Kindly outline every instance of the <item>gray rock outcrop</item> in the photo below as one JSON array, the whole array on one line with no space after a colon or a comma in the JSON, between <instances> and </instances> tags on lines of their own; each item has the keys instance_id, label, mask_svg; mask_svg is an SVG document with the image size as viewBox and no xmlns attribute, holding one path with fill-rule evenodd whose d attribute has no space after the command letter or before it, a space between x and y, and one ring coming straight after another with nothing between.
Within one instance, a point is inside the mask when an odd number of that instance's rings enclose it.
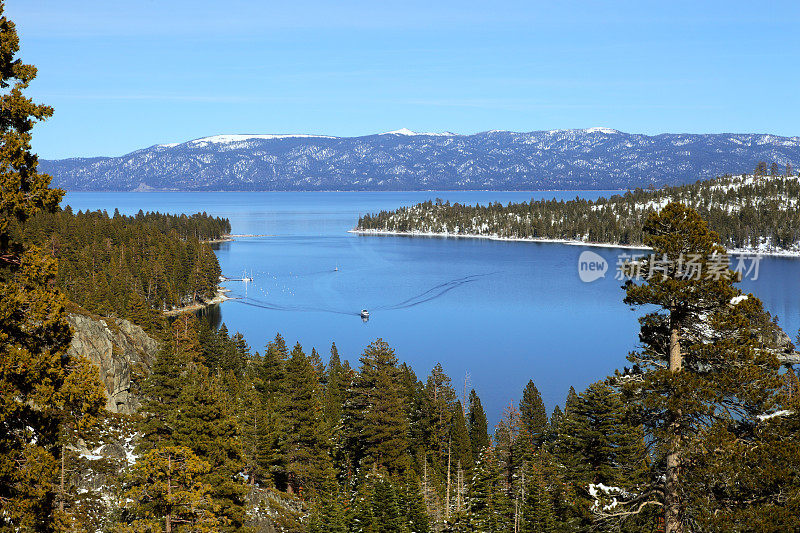
<instances>
[{"instance_id":1,"label":"gray rock outcrop","mask_svg":"<svg viewBox=\"0 0 800 533\"><path fill-rule=\"evenodd\" d=\"M101 379L106 391L107 403L106 408L113 413L131 414L140 407L139 383L149 372L158 350L158 343L146 334L142 328L126 320L111 318L102 318L70 313L68 320L73 329L73 338L68 353L83 355L97 365Z\"/></svg>"}]
</instances>

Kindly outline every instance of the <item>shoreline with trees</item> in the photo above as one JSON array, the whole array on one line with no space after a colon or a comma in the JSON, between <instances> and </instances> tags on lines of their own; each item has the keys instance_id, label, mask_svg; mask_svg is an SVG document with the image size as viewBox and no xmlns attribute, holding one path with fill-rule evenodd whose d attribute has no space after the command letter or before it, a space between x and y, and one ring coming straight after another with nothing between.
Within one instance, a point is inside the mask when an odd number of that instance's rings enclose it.
<instances>
[{"instance_id":1,"label":"shoreline with trees","mask_svg":"<svg viewBox=\"0 0 800 533\"><path fill-rule=\"evenodd\" d=\"M640 189L592 201L578 198L569 201L541 200L509 204L465 205L438 200L362 216L352 232L367 235L403 235L407 236L483 238L492 240L572 244L624 248L644 248L643 225L649 215L673 201L695 208L720 236L722 245L732 253L760 254L800 258L800 179L787 167L785 176L774 169L766 171L766 163L761 163L754 175L726 176L693 184L655 189Z\"/></svg>"}]
</instances>

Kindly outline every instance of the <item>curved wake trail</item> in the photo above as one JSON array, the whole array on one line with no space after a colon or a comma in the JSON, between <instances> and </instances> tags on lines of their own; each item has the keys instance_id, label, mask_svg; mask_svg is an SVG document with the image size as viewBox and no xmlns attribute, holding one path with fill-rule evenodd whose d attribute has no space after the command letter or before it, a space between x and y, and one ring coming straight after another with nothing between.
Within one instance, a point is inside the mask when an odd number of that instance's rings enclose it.
<instances>
[{"instance_id":1,"label":"curved wake trail","mask_svg":"<svg viewBox=\"0 0 800 533\"><path fill-rule=\"evenodd\" d=\"M373 311L406 309L429 302L443 296L450 291L488 276L497 274L497 272L483 274L471 275L438 284L421 293L394 304L374 307ZM251 297L244 297L233 300L245 305L268 310L298 312L324 312L352 316L360 316L360 312L346 311L326 307L301 305L297 306L280 304L256 299Z\"/></svg>"},{"instance_id":2,"label":"curved wake trail","mask_svg":"<svg viewBox=\"0 0 800 533\"><path fill-rule=\"evenodd\" d=\"M359 312L344 311L322 307L304 306L290 306L262 301L247 297L247 298L232 300L248 306L271 310L297 312L324 312L354 316L360 316Z\"/></svg>"},{"instance_id":3,"label":"curved wake trail","mask_svg":"<svg viewBox=\"0 0 800 533\"><path fill-rule=\"evenodd\" d=\"M419 305L441 297L452 290L490 275L498 273L493 271L492 273L480 274L467 276L448 281L437 285L417 295L392 305L375 307L376 310L394 310L405 309Z\"/></svg>"}]
</instances>

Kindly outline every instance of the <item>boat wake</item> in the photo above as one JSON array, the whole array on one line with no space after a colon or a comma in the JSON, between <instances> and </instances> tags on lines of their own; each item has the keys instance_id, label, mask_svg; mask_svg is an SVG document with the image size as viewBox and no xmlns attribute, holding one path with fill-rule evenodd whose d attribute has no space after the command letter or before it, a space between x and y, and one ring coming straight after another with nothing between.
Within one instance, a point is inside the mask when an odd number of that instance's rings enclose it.
<instances>
[{"instance_id":1,"label":"boat wake","mask_svg":"<svg viewBox=\"0 0 800 533\"><path fill-rule=\"evenodd\" d=\"M496 274L497 272L481 274L467 276L448 281L437 285L417 295L395 304L391 305L375 307L376 310L397 310L410 308L433 300L443 296L450 291L488 276Z\"/></svg>"},{"instance_id":2,"label":"boat wake","mask_svg":"<svg viewBox=\"0 0 800 533\"><path fill-rule=\"evenodd\" d=\"M297 306L278 304L272 302L268 302L249 297L245 297L234 301L250 306L270 310L294 312L323 312L354 316L360 316L360 312L350 311L344 311L330 308L313 306Z\"/></svg>"},{"instance_id":3,"label":"boat wake","mask_svg":"<svg viewBox=\"0 0 800 533\"><path fill-rule=\"evenodd\" d=\"M496 272L482 274L470 275L438 284L421 293L394 304L371 307L369 311L385 311L406 309L420 305L442 297L450 291L492 275L497 274ZM362 316L360 311L349 311L319 306L289 305L266 301L246 296L233 300L244 305L269 310L293 312L322 312L353 316Z\"/></svg>"}]
</instances>

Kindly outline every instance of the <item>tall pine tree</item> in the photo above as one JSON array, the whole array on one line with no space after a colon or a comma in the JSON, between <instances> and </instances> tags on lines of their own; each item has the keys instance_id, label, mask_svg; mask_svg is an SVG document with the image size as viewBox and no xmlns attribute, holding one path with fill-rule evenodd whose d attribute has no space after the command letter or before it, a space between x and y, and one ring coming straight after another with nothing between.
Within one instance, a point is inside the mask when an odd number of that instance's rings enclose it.
<instances>
[{"instance_id":1,"label":"tall pine tree","mask_svg":"<svg viewBox=\"0 0 800 533\"><path fill-rule=\"evenodd\" d=\"M35 123L52 116L53 108L37 104L23 94L37 74L36 68L17 59L19 40L14 23L5 16L4 5L0 1L0 85L4 90L0 98L0 499L4 524L9 530L52 531L60 518L54 510L54 477L63 447L58 446L60 427L65 420L74 419L69 411L92 413L102 408L106 400L96 392L102 390L97 374L87 373L85 382L76 383L69 398L65 397L72 373L84 365L67 354L71 334L65 315L65 298L54 286L57 270L56 262L41 250L24 244L18 237L20 226L37 213L55 210L64 191L48 188L50 177L37 171L38 158L31 150L31 131Z\"/></svg>"}]
</instances>

